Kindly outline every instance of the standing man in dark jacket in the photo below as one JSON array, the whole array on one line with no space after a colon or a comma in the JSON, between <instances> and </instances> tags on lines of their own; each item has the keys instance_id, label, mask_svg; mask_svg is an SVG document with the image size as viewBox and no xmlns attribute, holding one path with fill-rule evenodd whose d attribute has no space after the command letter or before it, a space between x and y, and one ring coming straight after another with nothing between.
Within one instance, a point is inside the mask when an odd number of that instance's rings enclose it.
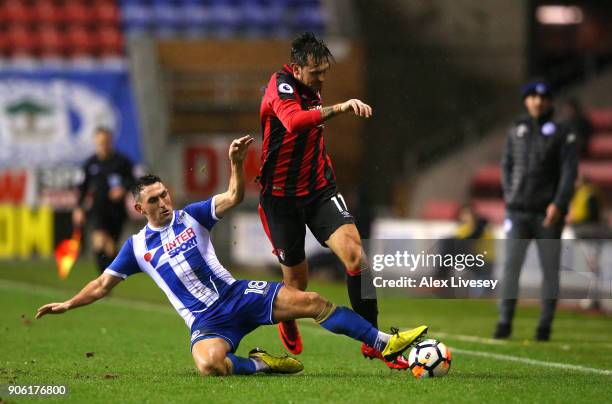
<instances>
[{"instance_id":1,"label":"standing man in dark jacket","mask_svg":"<svg viewBox=\"0 0 612 404\"><path fill-rule=\"evenodd\" d=\"M117 253L117 246L123 225L127 217L125 205L125 199L126 191L130 189L134 181L132 170L132 164L128 158L113 149L113 134L108 128L98 127L94 133L95 154L88 158L83 165L84 178L78 189L79 195L77 208L73 212L73 226L80 227L85 223L85 211L87 207L87 219L90 223L92 247L94 252L98 269L102 273L114 259Z\"/></svg>"},{"instance_id":2,"label":"standing man in dark jacket","mask_svg":"<svg viewBox=\"0 0 612 404\"><path fill-rule=\"evenodd\" d=\"M502 162L502 182L507 215L504 225L507 241L499 320L493 338L509 338L512 331L512 321L518 296L518 281L528 245L532 239L536 240L543 275L541 293L542 309L535 339L541 341L549 341L559 288L559 277L561 244L560 239L568 206L573 194L577 171L576 135L566 126L553 119L552 94L549 85L542 81L532 81L523 88L523 100L528 114L517 119L509 132Z\"/></svg>"}]
</instances>

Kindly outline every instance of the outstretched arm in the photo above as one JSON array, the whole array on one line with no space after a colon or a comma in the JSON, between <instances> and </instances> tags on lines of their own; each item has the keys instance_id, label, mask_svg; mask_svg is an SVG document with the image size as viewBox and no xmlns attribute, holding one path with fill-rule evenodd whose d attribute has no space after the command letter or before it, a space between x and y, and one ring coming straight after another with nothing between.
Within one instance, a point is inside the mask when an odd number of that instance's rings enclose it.
<instances>
[{"instance_id":1,"label":"outstretched arm","mask_svg":"<svg viewBox=\"0 0 612 404\"><path fill-rule=\"evenodd\" d=\"M278 118L286 129L290 132L300 132L319 125L323 122L337 115L345 113L352 112L356 115L361 117L368 118L372 116L372 108L358 99L351 99L341 103L319 109L303 110L300 103L291 96L283 99L277 98L272 101L271 105Z\"/></svg>"},{"instance_id":2,"label":"outstretched arm","mask_svg":"<svg viewBox=\"0 0 612 404\"><path fill-rule=\"evenodd\" d=\"M321 112L322 120L325 121L339 114L351 112L358 116L368 118L372 116L372 109L369 105L364 103L358 99L350 99L348 101L331 106L323 108Z\"/></svg>"},{"instance_id":3,"label":"outstretched arm","mask_svg":"<svg viewBox=\"0 0 612 404\"><path fill-rule=\"evenodd\" d=\"M244 175L243 162L246 156L247 150L249 146L254 140L253 136L248 135L232 141L229 150L229 158L231 162L231 173L227 192L216 195L214 199L215 207L215 213L217 217L221 217L228 211L242 202L244 195Z\"/></svg>"},{"instance_id":4,"label":"outstretched arm","mask_svg":"<svg viewBox=\"0 0 612 404\"><path fill-rule=\"evenodd\" d=\"M122 279L108 274L103 274L87 284L80 292L70 299L64 302L58 303L51 303L41 306L37 311L35 318L37 319L47 314L61 314L71 309L90 304L102 298L108 294Z\"/></svg>"}]
</instances>

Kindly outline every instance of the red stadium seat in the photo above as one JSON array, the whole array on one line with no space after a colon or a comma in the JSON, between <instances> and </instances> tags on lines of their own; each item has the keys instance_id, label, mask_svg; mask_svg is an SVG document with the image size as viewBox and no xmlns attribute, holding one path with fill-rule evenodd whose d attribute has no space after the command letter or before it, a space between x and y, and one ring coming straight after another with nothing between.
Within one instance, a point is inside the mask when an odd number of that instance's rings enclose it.
<instances>
[{"instance_id":1,"label":"red stadium seat","mask_svg":"<svg viewBox=\"0 0 612 404\"><path fill-rule=\"evenodd\" d=\"M19 24L14 24L9 26L7 33L9 44L9 51L12 56L35 56L37 49L37 42L34 33L27 29L25 25Z\"/></svg>"},{"instance_id":2,"label":"red stadium seat","mask_svg":"<svg viewBox=\"0 0 612 404\"><path fill-rule=\"evenodd\" d=\"M57 25L61 24L63 20L61 10L52 0L39 0L34 3L34 15L36 24L48 24Z\"/></svg>"},{"instance_id":3,"label":"red stadium seat","mask_svg":"<svg viewBox=\"0 0 612 404\"><path fill-rule=\"evenodd\" d=\"M3 57L8 56L10 45L8 36L4 33L0 33L0 57Z\"/></svg>"},{"instance_id":4,"label":"red stadium seat","mask_svg":"<svg viewBox=\"0 0 612 404\"><path fill-rule=\"evenodd\" d=\"M67 37L69 46L67 50L70 56L76 57L81 56L93 56L97 51L97 41L95 40L95 36L82 26L75 25L69 27L67 31Z\"/></svg>"},{"instance_id":5,"label":"red stadium seat","mask_svg":"<svg viewBox=\"0 0 612 404\"><path fill-rule=\"evenodd\" d=\"M580 163L579 168L581 174L589 178L589 180L603 189L612 190L612 161L585 161Z\"/></svg>"},{"instance_id":6,"label":"red stadium seat","mask_svg":"<svg viewBox=\"0 0 612 404\"><path fill-rule=\"evenodd\" d=\"M612 133L603 134L601 133L592 137L589 141L588 149L588 153L589 157L596 159L612 159Z\"/></svg>"},{"instance_id":7,"label":"red stadium seat","mask_svg":"<svg viewBox=\"0 0 612 404\"><path fill-rule=\"evenodd\" d=\"M93 22L94 16L90 7L78 1L70 1L66 2L62 10L63 16L65 23L72 25L87 25Z\"/></svg>"},{"instance_id":8,"label":"red stadium seat","mask_svg":"<svg viewBox=\"0 0 612 404\"><path fill-rule=\"evenodd\" d=\"M118 25L120 21L120 17L119 10L117 6L113 1L105 0L97 0L93 6L93 12L94 20L95 24L102 25Z\"/></svg>"},{"instance_id":9,"label":"red stadium seat","mask_svg":"<svg viewBox=\"0 0 612 404\"><path fill-rule=\"evenodd\" d=\"M123 38L119 30L114 27L107 26L99 29L98 32L98 41L100 48L102 56L120 56L124 54L124 47Z\"/></svg>"},{"instance_id":10,"label":"red stadium seat","mask_svg":"<svg viewBox=\"0 0 612 404\"><path fill-rule=\"evenodd\" d=\"M6 0L4 3L4 13L5 21L11 24L21 25L25 25L31 23L34 19L35 15L34 14L33 8L29 7L28 3L24 1L18 0Z\"/></svg>"},{"instance_id":11,"label":"red stadium seat","mask_svg":"<svg viewBox=\"0 0 612 404\"><path fill-rule=\"evenodd\" d=\"M458 216L461 207L458 201L454 200L430 200L426 202L425 206L421 215L423 219L430 220L456 220Z\"/></svg>"},{"instance_id":12,"label":"red stadium seat","mask_svg":"<svg viewBox=\"0 0 612 404\"><path fill-rule=\"evenodd\" d=\"M0 26L2 27L6 26L7 22L7 15L6 8L4 7L0 7Z\"/></svg>"},{"instance_id":13,"label":"red stadium seat","mask_svg":"<svg viewBox=\"0 0 612 404\"><path fill-rule=\"evenodd\" d=\"M495 198L496 199L475 199L472 201L475 211L481 216L493 223L502 223L505 217L505 204L503 200Z\"/></svg>"},{"instance_id":14,"label":"red stadium seat","mask_svg":"<svg viewBox=\"0 0 612 404\"><path fill-rule=\"evenodd\" d=\"M501 167L497 164L492 164L490 165L483 166L477 170L472 180L471 187L471 192L473 196L480 197L501 197Z\"/></svg>"},{"instance_id":15,"label":"red stadium seat","mask_svg":"<svg viewBox=\"0 0 612 404\"><path fill-rule=\"evenodd\" d=\"M603 131L612 131L612 108L605 109L596 109L588 111L588 116L596 132Z\"/></svg>"},{"instance_id":16,"label":"red stadium seat","mask_svg":"<svg viewBox=\"0 0 612 404\"><path fill-rule=\"evenodd\" d=\"M40 51L40 56L43 58L55 58L64 56L66 48L66 40L63 33L54 25L45 25L40 28L38 32Z\"/></svg>"}]
</instances>

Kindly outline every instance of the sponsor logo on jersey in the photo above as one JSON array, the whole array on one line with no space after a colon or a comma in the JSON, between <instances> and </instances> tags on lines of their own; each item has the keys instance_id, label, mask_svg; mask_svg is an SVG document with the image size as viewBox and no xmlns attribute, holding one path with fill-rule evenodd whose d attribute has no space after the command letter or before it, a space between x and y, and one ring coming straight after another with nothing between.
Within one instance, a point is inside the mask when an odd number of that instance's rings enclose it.
<instances>
[{"instance_id":1,"label":"sponsor logo on jersey","mask_svg":"<svg viewBox=\"0 0 612 404\"><path fill-rule=\"evenodd\" d=\"M197 240L194 229L190 227L181 233L172 241L164 244L164 249L168 254L170 258L176 257L176 256L189 250L197 245Z\"/></svg>"}]
</instances>

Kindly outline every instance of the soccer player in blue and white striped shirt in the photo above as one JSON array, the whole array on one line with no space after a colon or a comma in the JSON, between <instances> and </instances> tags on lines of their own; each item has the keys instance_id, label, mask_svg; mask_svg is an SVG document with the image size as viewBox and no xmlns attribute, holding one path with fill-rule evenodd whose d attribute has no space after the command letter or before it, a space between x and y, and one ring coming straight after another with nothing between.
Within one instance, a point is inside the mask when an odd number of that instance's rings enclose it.
<instances>
[{"instance_id":1,"label":"soccer player in blue and white striped shirt","mask_svg":"<svg viewBox=\"0 0 612 404\"><path fill-rule=\"evenodd\" d=\"M125 242L119 254L102 275L85 286L77 295L62 303L50 303L38 308L36 319L48 314L59 314L91 303L107 295L119 282L136 273L143 272L150 276L163 291L191 331L191 350L196 366L202 375L254 374L259 372L282 373L296 373L304 368L298 360L288 357L275 357L259 349L252 350L247 358L234 355L241 339L259 326L300 318L313 318L329 331L354 338L378 349L389 359L393 359L421 339L428 329L424 326L391 335L378 330L362 317L345 307L338 307L314 292L304 292L276 282L237 280L219 263L210 239L210 232L217 221L242 201L244 192L243 163L248 147L254 141L250 135L232 141L229 150L231 173L228 190L207 200L188 205L182 210L174 210L168 190L157 176L149 175L140 178L134 187L135 209L147 218L147 225Z\"/></svg>"}]
</instances>

